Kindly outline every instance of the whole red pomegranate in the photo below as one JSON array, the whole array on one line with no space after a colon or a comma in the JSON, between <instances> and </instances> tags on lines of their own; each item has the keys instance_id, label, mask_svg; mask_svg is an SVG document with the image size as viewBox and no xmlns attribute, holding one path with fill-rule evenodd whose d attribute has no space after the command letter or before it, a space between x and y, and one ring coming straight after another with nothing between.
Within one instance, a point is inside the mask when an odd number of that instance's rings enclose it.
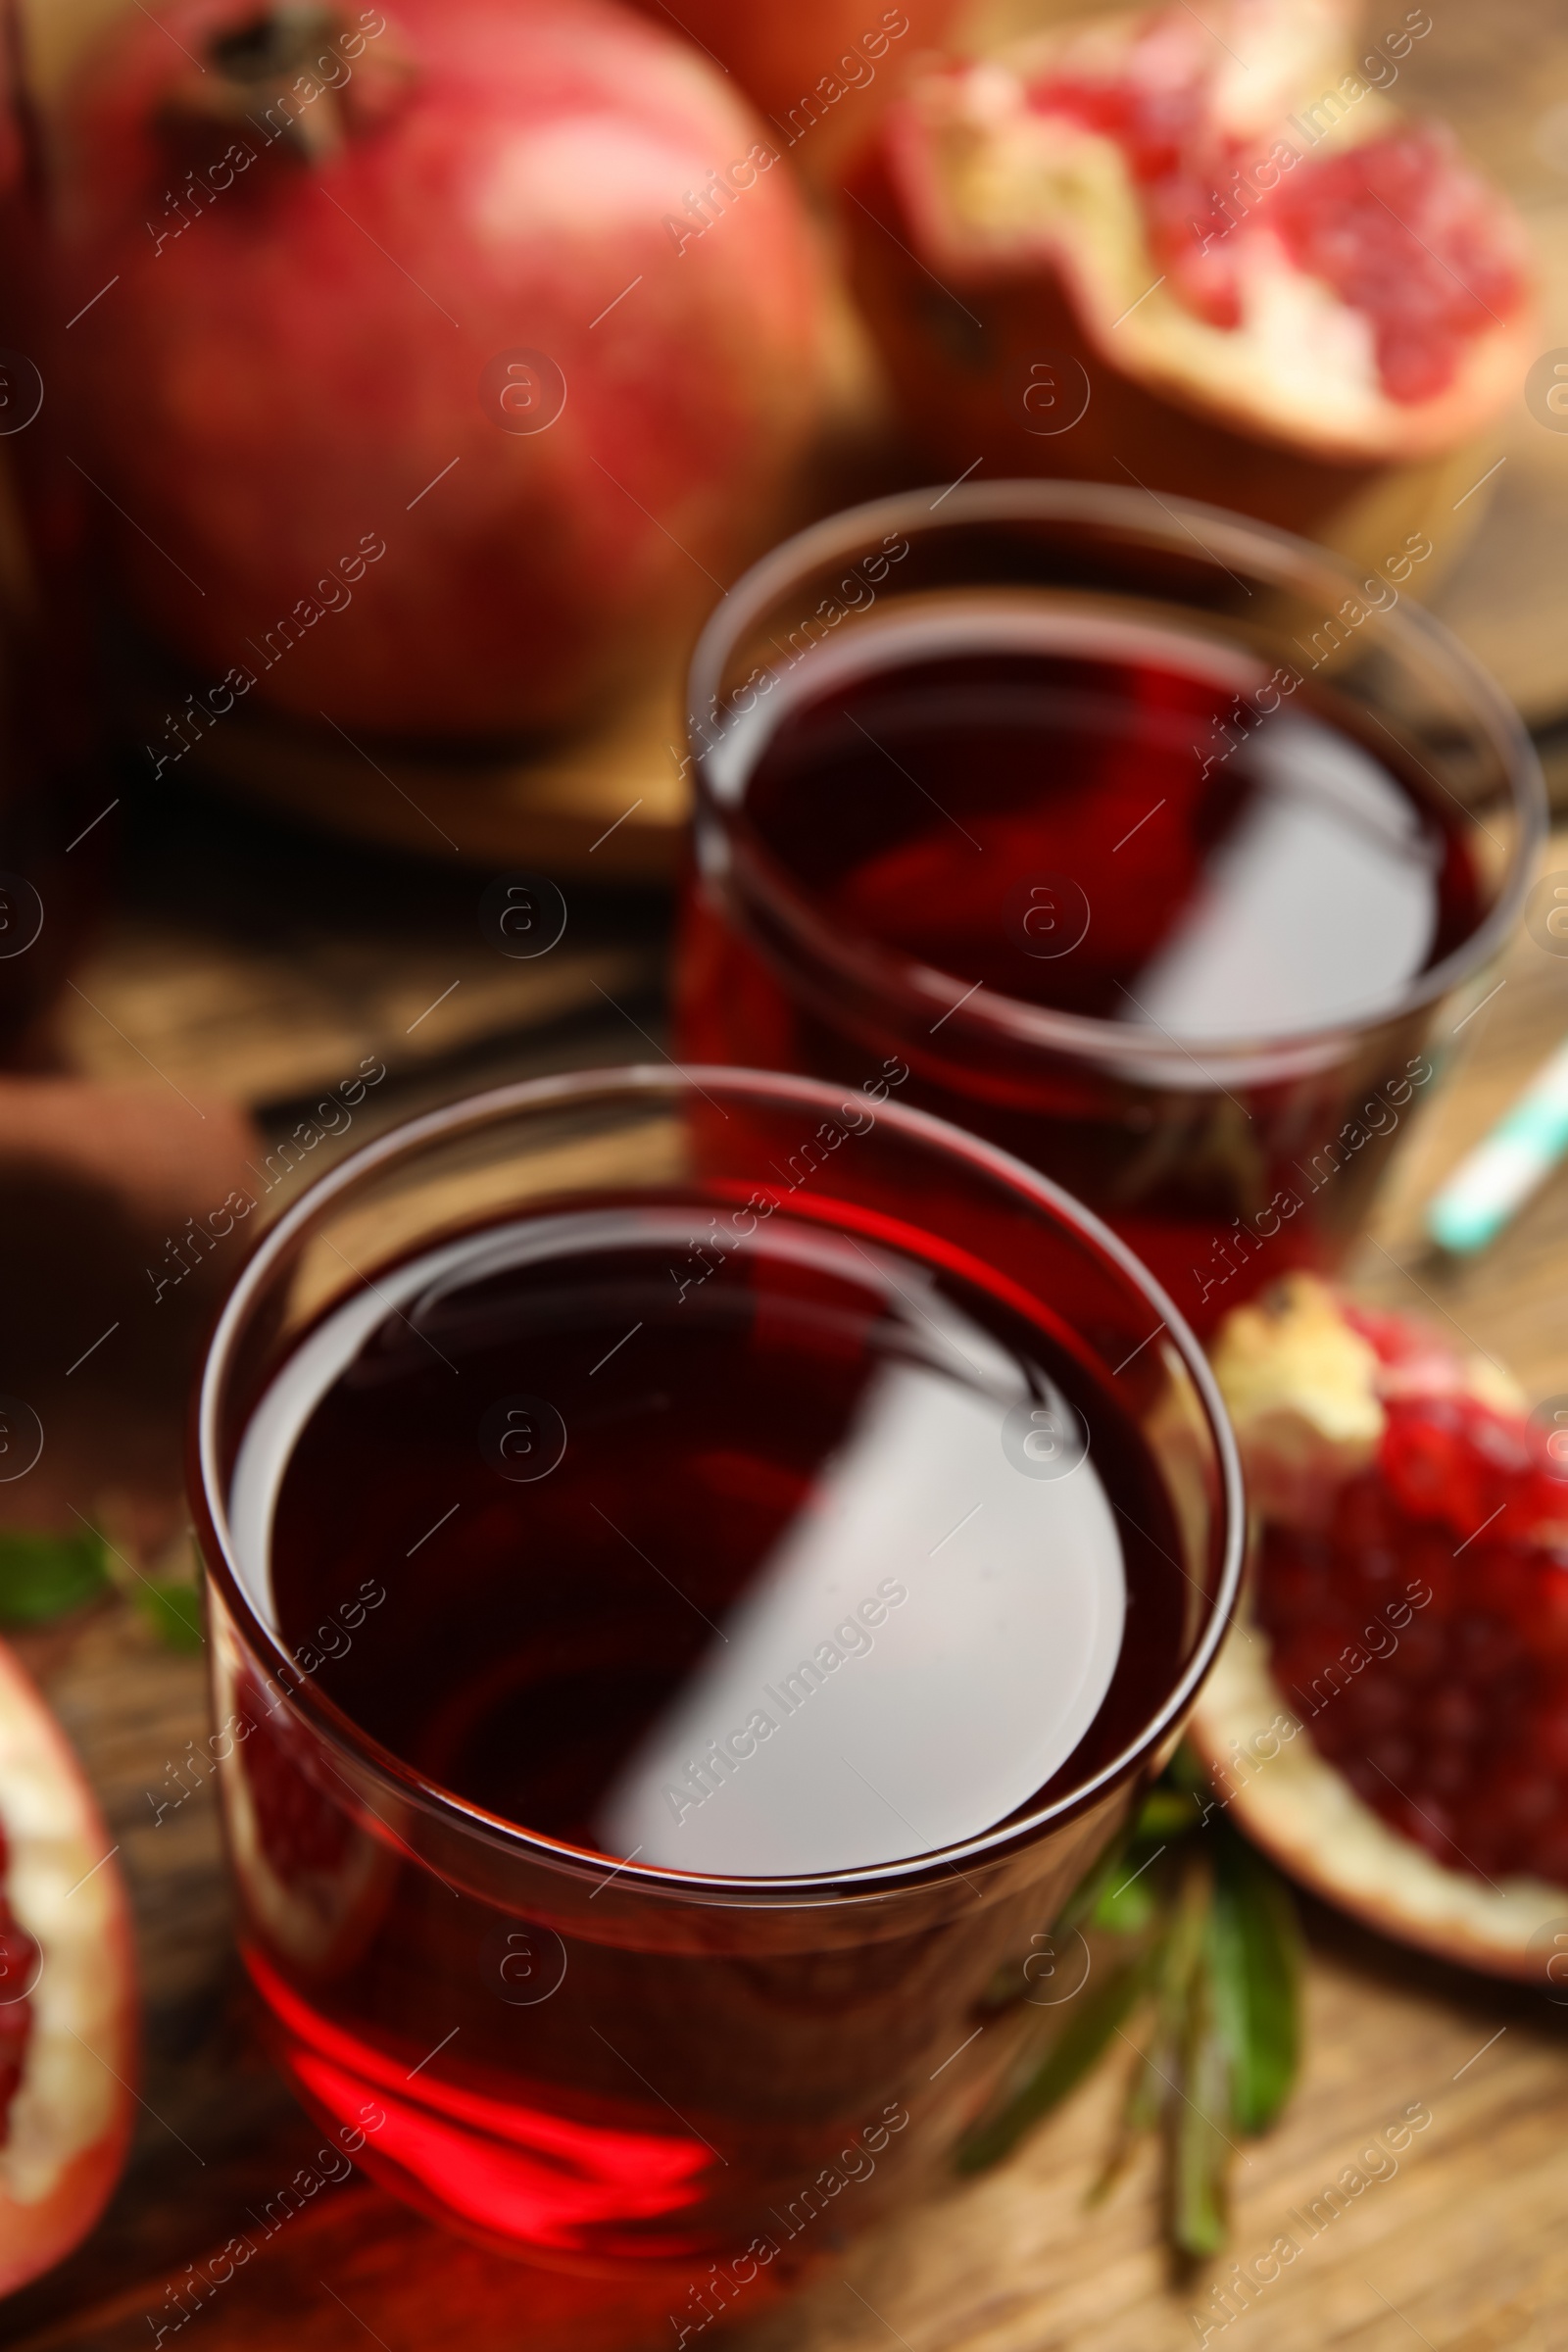
<instances>
[{"instance_id":1,"label":"whole red pomegranate","mask_svg":"<svg viewBox=\"0 0 1568 2352\"><path fill-rule=\"evenodd\" d=\"M943 39L958 13L960 0L903 0L891 7L882 0L682 0L677 10L666 9L661 0L637 0L657 21L674 22L731 74L791 145L831 119L835 132L821 134L824 146L841 130L840 112L864 128L863 95L875 84L884 92L897 78L903 60Z\"/></svg>"},{"instance_id":2,"label":"whole red pomegranate","mask_svg":"<svg viewBox=\"0 0 1568 2352\"><path fill-rule=\"evenodd\" d=\"M815 420L821 376L823 283L814 236L788 173L772 165L757 124L699 53L607 0L389 0L389 7L180 0L157 13L131 12L68 93L62 132L62 316L75 456L99 489L120 589L138 624L197 670L184 735L220 722L244 694L343 726L420 736L496 736L575 717L595 695L687 630L774 525L773 502Z\"/></svg>"}]
</instances>

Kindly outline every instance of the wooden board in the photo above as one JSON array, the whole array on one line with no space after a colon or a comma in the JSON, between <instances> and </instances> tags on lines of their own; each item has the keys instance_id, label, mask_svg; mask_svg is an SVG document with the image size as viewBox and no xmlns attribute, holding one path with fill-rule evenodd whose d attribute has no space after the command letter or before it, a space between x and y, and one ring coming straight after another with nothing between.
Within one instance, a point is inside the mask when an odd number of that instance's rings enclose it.
<instances>
[{"instance_id":1,"label":"wooden board","mask_svg":"<svg viewBox=\"0 0 1568 2352\"><path fill-rule=\"evenodd\" d=\"M1238 2168L1233 2257L1250 2261L1289 2233L1300 2251L1236 2331L1269 2352L1310 2352L1327 2345L1390 2352L1416 2337L1445 2352L1560 2352L1568 2275L1568 2008L1419 1959L1312 1908L1305 2079L1281 2127ZM145 2352L188 2265L222 2244L310 2156L318 2137L258 2055L233 1959L211 1784L156 1817L207 1723L203 1663L159 1646L132 1600L116 1600L24 1644L88 1764L133 1888L146 2012L143 2107L131 2168L105 2223L65 2268L0 2307L0 2341L38 2352ZM1087 2208L1124 2069L1117 2058L1002 2172L937 2197L841 2254L794 2305L736 2316L746 2352L876 2352L892 2339L919 2352L1169 2352L1190 2344L1227 2267L1177 2279L1159 2244L1156 2171L1147 2154L1103 2206ZM666 2304L498 2261L444 2236L355 2178L280 2230L179 2334L210 2352L548 2352L674 2342ZM1568 1390L1568 1177L1547 1190L1483 1261L1457 1275L1427 1261L1418 1215L1428 1190L1568 1028L1568 963L1523 937L1464 1039L1468 1056L1413 1137L1356 1270L1364 1294L1448 1317L1472 1343L1510 1363L1536 1397ZM116 1356L95 1389L57 1407L51 1494L64 1522L73 1506L109 1524L126 1557L178 1538L179 1382L145 1389L132 1356ZM1380 2174L1316 2236L1295 2219L1348 2166ZM440 1086L442 1072L403 1064L376 1114L390 1118ZM1377 2135L1418 2102L1433 2119L1391 2170ZM618 1015L607 1014L585 1045L596 1058L624 1050ZM1560 836L1549 863L1568 871L1568 836Z\"/></svg>"}]
</instances>

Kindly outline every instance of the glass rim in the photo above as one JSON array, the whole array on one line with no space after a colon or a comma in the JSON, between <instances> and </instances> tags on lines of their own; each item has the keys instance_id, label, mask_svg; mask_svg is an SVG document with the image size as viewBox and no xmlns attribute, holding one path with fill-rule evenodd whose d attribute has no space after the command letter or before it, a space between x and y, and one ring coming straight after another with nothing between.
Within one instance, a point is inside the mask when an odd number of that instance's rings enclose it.
<instances>
[{"instance_id":1,"label":"glass rim","mask_svg":"<svg viewBox=\"0 0 1568 2352\"><path fill-rule=\"evenodd\" d=\"M211 1335L192 1405L189 1484L203 1562L252 1650L287 1674L286 1695L311 1723L377 1781L462 1834L572 1877L594 1876L653 1897L778 1907L872 1898L991 1859L1079 1814L1097 1797L1132 1776L1188 1708L1229 1631L1247 1561L1248 1512L1240 1456L1220 1394L1200 1345L1166 1291L1124 1242L1075 1198L1014 1156L923 1110L887 1101L876 1104L876 1123L1030 1200L1034 1207L1103 1256L1160 1317L1154 1333L1170 1338L1199 1396L1216 1450L1223 1542L1219 1573L1193 1654L1157 1710L1107 1764L1050 1803L964 1840L886 1863L819 1873L748 1877L681 1871L610 1855L527 1829L429 1780L319 1691L258 1614L238 1573L230 1536L220 1436L224 1385L239 1338L275 1266L321 1210L367 1176L422 1149L515 1115L616 1099L629 1102L714 1088L763 1102L831 1109L843 1100L844 1089L822 1080L717 1065L683 1067L636 1064L519 1081L429 1110L370 1141L322 1175L260 1238L232 1287Z\"/></svg>"},{"instance_id":2,"label":"glass rim","mask_svg":"<svg viewBox=\"0 0 1568 2352\"><path fill-rule=\"evenodd\" d=\"M779 544L743 574L709 618L690 663L687 726L700 813L748 842L750 882L782 924L834 978L906 1004L913 1012L938 1011L972 1038L1053 1050L1082 1060L1158 1067L1193 1063L1195 1054L1225 1060L1238 1081L1291 1075L1343 1049L1344 1041L1421 1011L1487 965L1519 920L1549 821L1544 779L1528 729L1499 684L1444 622L1406 595L1378 617L1394 636L1438 662L1460 689L1499 756L1517 812L1518 830L1494 903L1475 929L1442 959L1355 1015L1311 1030L1174 1039L1155 1025L1064 1011L986 989L963 996L963 980L868 939L848 939L710 791L700 730L711 726L725 662L737 640L789 584L879 535L928 533L984 522L1083 522L1143 535L1192 559L1193 545L1219 570L1230 566L1196 534L1200 524L1230 559L1279 587L1298 589L1315 572L1331 609L1362 585L1353 567L1337 552L1273 526L1204 503L1110 483L1012 478L895 493L825 516Z\"/></svg>"}]
</instances>

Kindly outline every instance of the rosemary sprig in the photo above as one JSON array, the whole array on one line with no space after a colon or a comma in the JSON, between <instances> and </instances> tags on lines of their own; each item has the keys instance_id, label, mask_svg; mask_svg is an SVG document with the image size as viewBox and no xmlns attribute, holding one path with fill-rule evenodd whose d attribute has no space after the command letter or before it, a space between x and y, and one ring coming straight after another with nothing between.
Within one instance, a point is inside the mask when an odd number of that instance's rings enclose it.
<instances>
[{"instance_id":1,"label":"rosemary sprig","mask_svg":"<svg viewBox=\"0 0 1568 2352\"><path fill-rule=\"evenodd\" d=\"M960 2171L975 2172L999 2160L1082 2082L1117 2038L1134 2043L1134 2059L1115 2133L1090 2196L1095 2202L1108 2194L1140 2140L1157 2132L1164 2149L1164 2225L1174 2251L1191 2262L1216 2254L1226 2242L1229 2175L1240 2140L1264 2132L1278 2117L1294 2083L1299 2057L1300 1938L1293 1901L1285 1885L1213 1805L1201 1768L1184 1748L1144 1802L1131 1833L1080 1888L1059 1925L1093 1932L1102 1956L1058 2025L1051 2044L969 2132L956 2154Z\"/></svg>"},{"instance_id":2,"label":"rosemary sprig","mask_svg":"<svg viewBox=\"0 0 1568 2352\"><path fill-rule=\"evenodd\" d=\"M70 1612L100 1595L110 1585L106 1545L93 1530L62 1534L8 1529L0 1532L0 1629L37 1626Z\"/></svg>"},{"instance_id":3,"label":"rosemary sprig","mask_svg":"<svg viewBox=\"0 0 1568 2352\"><path fill-rule=\"evenodd\" d=\"M164 1645L192 1653L204 1646L199 1593L190 1572L192 1556L188 1538L142 1571L115 1551L98 1530L86 1524L80 1530L64 1533L0 1528L0 1633L37 1628L71 1614L119 1588Z\"/></svg>"}]
</instances>

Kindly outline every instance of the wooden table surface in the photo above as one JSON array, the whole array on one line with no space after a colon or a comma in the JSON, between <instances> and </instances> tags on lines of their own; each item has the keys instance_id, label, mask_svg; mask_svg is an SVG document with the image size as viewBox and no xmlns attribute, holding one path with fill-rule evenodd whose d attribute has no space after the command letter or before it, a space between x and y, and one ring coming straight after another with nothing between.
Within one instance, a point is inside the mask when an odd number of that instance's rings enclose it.
<instances>
[{"instance_id":1,"label":"wooden table surface","mask_svg":"<svg viewBox=\"0 0 1568 2352\"><path fill-rule=\"evenodd\" d=\"M475 956L473 884L388 863L354 892L327 886L328 853L313 854L314 894L268 886L266 837L217 815L206 833L175 806L163 833L144 840L127 900L97 951L68 1033L77 1066L107 1077L164 1072L174 1089L223 1086L279 1126L364 1054L382 1054L391 1075L350 1141L442 1094L497 1075L641 1056L654 1030L664 916L655 901L586 901L565 956L503 972ZM1430 2108L1432 2126L1301 2254L1249 2314L1206 2339L1275 2352L1329 2346L1568 2352L1568 2009L1404 1953L1315 1908L1308 1911L1307 2052L1302 2083L1281 2126L1237 2169L1232 2259L1253 2259L1413 2101ZM318 2137L258 2053L233 1953L211 1787L154 1822L172 1769L208 1729L203 1661L162 1647L133 1605L115 1599L21 1644L75 1740L105 1807L133 1892L145 2015L142 2106L131 2165L106 2219L69 2264L0 2307L0 2341L35 2352L148 2352L186 2266L221 2244L311 2156ZM736 2319L745 2352L1164 2352L1193 2344L1227 2263L1179 2280L1159 2247L1156 2166L1147 2150L1104 2205L1086 2207L1121 2083L1114 2060L1012 2162L848 2248L796 2304ZM504 2263L448 2238L354 2176L297 2216L170 2342L230 2352L578 2352L675 2341L664 2304ZM1568 963L1523 938L1505 966L1505 985L1464 1032L1465 1061L1410 1141L1353 1274L1363 1296L1430 1312L1515 1371L1535 1398L1568 1392L1568 1177L1548 1189L1472 1270L1436 1270L1420 1246L1419 1208L1435 1182L1568 1028ZM1544 349L1568 344L1568 18L1556 0L1446 1L1409 70L1412 96L1461 121L1467 140L1525 206L1543 262ZM1548 731L1568 718L1568 443L1522 413L1511 420L1497 502L1441 605ZM49 1508L102 1515L147 1551L178 1536L181 1353L147 1368L134 1349L93 1368L51 1428ZM186 856L226 878L253 866L251 911L193 879Z\"/></svg>"}]
</instances>

